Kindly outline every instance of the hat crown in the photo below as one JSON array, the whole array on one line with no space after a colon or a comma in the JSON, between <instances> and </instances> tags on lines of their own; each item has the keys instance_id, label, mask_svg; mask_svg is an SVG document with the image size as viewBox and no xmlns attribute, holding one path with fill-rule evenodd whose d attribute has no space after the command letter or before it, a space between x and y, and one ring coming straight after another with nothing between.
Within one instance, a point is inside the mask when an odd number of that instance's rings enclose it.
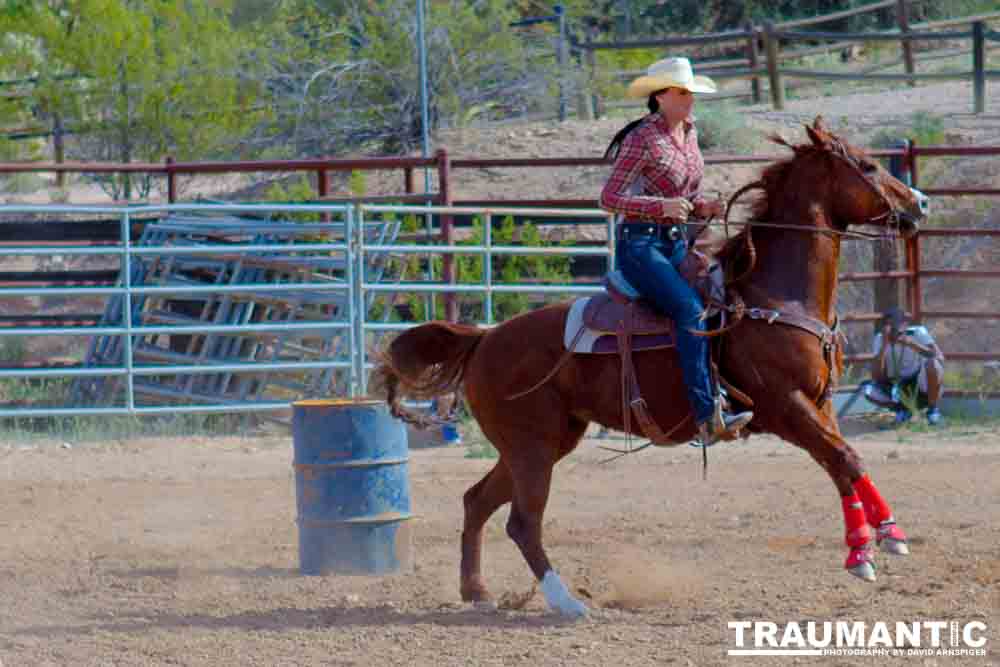
<instances>
[{"instance_id":1,"label":"hat crown","mask_svg":"<svg viewBox=\"0 0 1000 667\"><path fill-rule=\"evenodd\" d=\"M647 76L656 77L668 77L676 81L683 83L691 82L694 78L691 63L687 58L679 57L671 57L655 62L647 68Z\"/></svg>"},{"instance_id":2,"label":"hat crown","mask_svg":"<svg viewBox=\"0 0 1000 667\"><path fill-rule=\"evenodd\" d=\"M713 93L717 91L715 83L707 77L694 75L690 60L683 57L670 57L655 62L647 67L646 73L632 81L627 88L626 94L631 98L640 99L667 88L682 88L694 93Z\"/></svg>"}]
</instances>

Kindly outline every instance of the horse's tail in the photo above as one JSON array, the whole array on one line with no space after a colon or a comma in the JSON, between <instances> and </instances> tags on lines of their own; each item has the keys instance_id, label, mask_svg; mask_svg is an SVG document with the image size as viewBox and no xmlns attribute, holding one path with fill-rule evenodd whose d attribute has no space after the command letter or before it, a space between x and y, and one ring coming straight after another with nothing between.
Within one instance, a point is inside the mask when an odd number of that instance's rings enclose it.
<instances>
[{"instance_id":1,"label":"horse's tail","mask_svg":"<svg viewBox=\"0 0 1000 667\"><path fill-rule=\"evenodd\" d=\"M394 416L417 426L428 426L438 423L436 419L409 410L402 405L402 398L428 399L457 391L463 380L466 364L486 332L473 326L443 322L430 322L408 330L395 338L388 347L375 355L379 363L371 377L372 392L385 397Z\"/></svg>"}]
</instances>

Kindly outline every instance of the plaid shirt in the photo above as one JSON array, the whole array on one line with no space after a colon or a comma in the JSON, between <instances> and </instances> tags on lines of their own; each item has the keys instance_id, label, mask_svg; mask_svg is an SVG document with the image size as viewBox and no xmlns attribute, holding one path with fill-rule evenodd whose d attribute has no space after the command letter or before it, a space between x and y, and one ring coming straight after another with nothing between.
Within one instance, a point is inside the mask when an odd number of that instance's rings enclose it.
<instances>
[{"instance_id":1,"label":"plaid shirt","mask_svg":"<svg viewBox=\"0 0 1000 667\"><path fill-rule=\"evenodd\" d=\"M622 214L627 218L664 219L664 198L685 197L696 205L705 199L700 189L704 171L704 160L698 146L697 132L692 122L685 122L685 139L681 145L670 135L664 117L657 113L649 115L627 135L622 143L611 173L601 195L600 204L603 209Z\"/></svg>"}]
</instances>

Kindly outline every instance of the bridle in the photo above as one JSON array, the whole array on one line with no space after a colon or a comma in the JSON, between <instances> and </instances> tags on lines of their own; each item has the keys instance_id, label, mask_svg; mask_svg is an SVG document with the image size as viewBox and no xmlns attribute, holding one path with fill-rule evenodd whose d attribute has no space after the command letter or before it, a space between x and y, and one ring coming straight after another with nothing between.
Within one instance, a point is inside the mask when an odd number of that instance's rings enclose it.
<instances>
[{"instance_id":1,"label":"bridle","mask_svg":"<svg viewBox=\"0 0 1000 667\"><path fill-rule=\"evenodd\" d=\"M874 224L885 221L884 226L898 234L900 219L899 211L886 196L884 189L867 177L862 166L856 158L850 154L845 145L838 138L830 137L831 145L830 154L848 164L851 168L872 190L885 206L885 212L869 218L856 224Z\"/></svg>"},{"instance_id":2,"label":"bridle","mask_svg":"<svg viewBox=\"0 0 1000 667\"><path fill-rule=\"evenodd\" d=\"M758 220L738 221L730 222L729 217L734 202L746 192L755 189L766 189L763 181L756 181L744 186L735 192L727 202L723 224L726 229L726 237L730 238L729 225L746 227L748 235L753 227L788 229L803 232L827 234L835 236L882 242L887 236L899 236L900 213L885 194L884 190L869 178L856 158L850 154L845 145L838 138L830 137L830 146L828 154L846 163L858 177L862 179L885 206L885 211L858 222L849 223L859 225L877 225L881 223L885 232L873 233L826 228L817 228ZM786 143L791 148L795 148Z\"/></svg>"},{"instance_id":3,"label":"bridle","mask_svg":"<svg viewBox=\"0 0 1000 667\"><path fill-rule=\"evenodd\" d=\"M885 211L853 224L872 224L883 223L883 232L878 234L829 228L806 227L760 220L753 220L730 223L729 216L734 202L747 191L754 189L767 189L763 181L756 181L742 187L731 196L727 203L723 222L726 238L730 239L729 224L745 226L744 241L748 258L747 267L744 272L735 277L729 277L724 281L727 286L738 283L751 273L756 263L756 250L752 237L752 230L756 227L774 228L821 234L828 234L842 238L846 237L872 241L880 241L899 235L900 219L900 212L887 197L883 189L865 175L863 167L840 140L830 136L828 154L846 163L854 173L866 183L885 206ZM717 335L730 329L742 319L744 304L740 303L727 307L723 304L714 304L735 313L737 318L733 324L714 331L709 335ZM776 141L795 150L797 149L778 137ZM708 225L704 223L688 223L695 224ZM773 322L773 317L767 321ZM820 323L824 328L826 323ZM779 314L775 310L775 317Z\"/></svg>"}]
</instances>

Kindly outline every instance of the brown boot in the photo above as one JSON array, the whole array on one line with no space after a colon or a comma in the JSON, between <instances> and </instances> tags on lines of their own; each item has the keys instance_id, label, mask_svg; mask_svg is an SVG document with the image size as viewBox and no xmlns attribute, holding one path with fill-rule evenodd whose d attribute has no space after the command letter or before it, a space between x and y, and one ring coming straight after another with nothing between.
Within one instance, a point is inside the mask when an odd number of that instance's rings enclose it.
<instances>
[{"instance_id":1,"label":"brown boot","mask_svg":"<svg viewBox=\"0 0 1000 667\"><path fill-rule=\"evenodd\" d=\"M713 445L720 440L735 440L740 434L740 430L752 420L754 415L752 411L747 411L733 414L723 410L721 400L716 399L712 417L698 425L698 436L701 446L706 447Z\"/></svg>"}]
</instances>

